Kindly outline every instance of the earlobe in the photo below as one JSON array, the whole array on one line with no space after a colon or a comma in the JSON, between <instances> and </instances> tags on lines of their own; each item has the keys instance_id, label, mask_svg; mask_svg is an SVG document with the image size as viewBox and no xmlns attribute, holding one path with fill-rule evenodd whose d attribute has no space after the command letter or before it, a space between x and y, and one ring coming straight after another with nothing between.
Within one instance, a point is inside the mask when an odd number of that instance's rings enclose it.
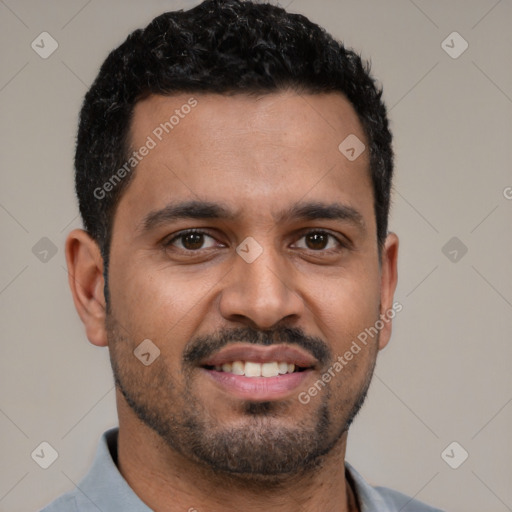
<instances>
[{"instance_id":1,"label":"earlobe","mask_svg":"<svg viewBox=\"0 0 512 512\"><path fill-rule=\"evenodd\" d=\"M392 325L392 319L396 315L396 311L393 305L393 300L398 278L398 269L397 271L399 239L395 233L390 232L387 237L382 252L381 281L381 298L380 317L384 325L379 334L379 350L383 349L388 343L391 337Z\"/></svg>"},{"instance_id":2,"label":"earlobe","mask_svg":"<svg viewBox=\"0 0 512 512\"><path fill-rule=\"evenodd\" d=\"M88 233L80 229L75 229L68 235L65 248L68 271L68 280L76 309L85 327L87 336L91 343L98 346L107 346L107 339L105 325L106 314L105 307L103 268L103 261L98 244L92 239Z\"/></svg>"}]
</instances>

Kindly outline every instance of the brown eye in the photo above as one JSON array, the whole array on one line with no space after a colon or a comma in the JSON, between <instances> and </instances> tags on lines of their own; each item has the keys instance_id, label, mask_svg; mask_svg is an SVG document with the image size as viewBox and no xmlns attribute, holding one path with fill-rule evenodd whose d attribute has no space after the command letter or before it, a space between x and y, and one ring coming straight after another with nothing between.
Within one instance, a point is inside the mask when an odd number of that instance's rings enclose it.
<instances>
[{"instance_id":1,"label":"brown eye","mask_svg":"<svg viewBox=\"0 0 512 512\"><path fill-rule=\"evenodd\" d=\"M306 235L306 244L310 249L319 250L324 249L328 241L328 235L321 233L314 233Z\"/></svg>"},{"instance_id":2,"label":"brown eye","mask_svg":"<svg viewBox=\"0 0 512 512\"><path fill-rule=\"evenodd\" d=\"M335 236L329 233L321 231L310 231L302 236L301 240L305 239L305 243L301 246L300 244L299 247L315 251L320 251L338 248L342 247L343 245ZM335 241L333 246L331 240Z\"/></svg>"},{"instance_id":3,"label":"brown eye","mask_svg":"<svg viewBox=\"0 0 512 512\"><path fill-rule=\"evenodd\" d=\"M199 231L190 231L186 232L183 232L175 236L170 240L164 244L167 247L173 246L183 250L190 251L195 251L206 248L210 248L215 246L215 239L206 233ZM209 246L205 247L204 246L206 239L210 239L212 241Z\"/></svg>"},{"instance_id":4,"label":"brown eye","mask_svg":"<svg viewBox=\"0 0 512 512\"><path fill-rule=\"evenodd\" d=\"M204 235L197 233L190 233L182 236L181 237L183 247L190 250L195 250L200 249L204 242Z\"/></svg>"}]
</instances>

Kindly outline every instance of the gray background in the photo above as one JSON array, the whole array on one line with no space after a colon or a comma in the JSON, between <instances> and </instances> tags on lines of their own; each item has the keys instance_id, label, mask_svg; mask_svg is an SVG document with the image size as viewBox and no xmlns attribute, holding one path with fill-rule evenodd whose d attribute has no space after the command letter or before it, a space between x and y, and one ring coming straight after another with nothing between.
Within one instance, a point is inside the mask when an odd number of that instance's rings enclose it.
<instances>
[{"instance_id":1,"label":"gray background","mask_svg":"<svg viewBox=\"0 0 512 512\"><path fill-rule=\"evenodd\" d=\"M351 429L347 459L372 483L389 486L448 510L463 512L512 510L512 380L510 366L512 351L512 229L512 143L512 3L505 0L439 1L281 0L291 11L303 13L372 60L374 73L383 83L395 137L396 175L391 227L401 238L397 298L404 310L396 316L392 341L381 354L367 403ZM33 511L76 484L90 465L100 433L117 423L113 387L107 351L89 345L73 305L67 283L63 246L67 231L80 225L73 190L73 155L77 116L82 99L109 50L121 43L130 31L146 24L160 12L197 5L197 1L28 1L0 0L0 132L2 263L0 270L0 297L2 336L0 416L0 512ZM42 441L48 442L58 451L58 459L45 471L30 456ZM470 456L458 469L452 469L440 455L455 440ZM42 59L30 46L46 30L60 45L48 59ZM454 60L440 44L455 30L470 44L467 50ZM461 461L461 447L448 452L451 464ZM453 52L462 49L461 40L448 40ZM443 247L453 236L460 240L443 251ZM45 252L49 247L49 239L58 252Z\"/></svg>"}]
</instances>

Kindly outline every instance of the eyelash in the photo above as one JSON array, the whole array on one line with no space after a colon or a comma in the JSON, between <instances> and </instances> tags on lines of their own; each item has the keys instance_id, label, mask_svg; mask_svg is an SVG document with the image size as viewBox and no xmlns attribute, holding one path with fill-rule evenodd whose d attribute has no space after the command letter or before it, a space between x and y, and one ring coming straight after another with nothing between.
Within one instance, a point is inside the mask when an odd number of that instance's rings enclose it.
<instances>
[{"instance_id":1,"label":"eyelash","mask_svg":"<svg viewBox=\"0 0 512 512\"><path fill-rule=\"evenodd\" d=\"M339 247L337 248L313 250L315 249L304 249L316 253L329 253L333 251L338 251L343 248L347 248L348 244L343 242L340 238L329 232L324 230L312 229L301 233L299 240L311 234L320 234L329 236L336 241ZM195 233L205 235L211 238L215 239L215 237L205 231L198 229L190 229L179 232L170 239L164 241L163 244L164 248L169 248L177 240L189 234ZM177 248L178 250L190 253L198 253L204 249L193 250Z\"/></svg>"}]
</instances>

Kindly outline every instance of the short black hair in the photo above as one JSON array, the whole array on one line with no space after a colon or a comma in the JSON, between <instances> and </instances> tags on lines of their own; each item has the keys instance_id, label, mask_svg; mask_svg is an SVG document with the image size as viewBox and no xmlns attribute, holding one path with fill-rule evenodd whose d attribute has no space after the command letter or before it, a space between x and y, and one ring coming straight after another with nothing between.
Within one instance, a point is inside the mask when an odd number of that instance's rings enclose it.
<instances>
[{"instance_id":1,"label":"short black hair","mask_svg":"<svg viewBox=\"0 0 512 512\"><path fill-rule=\"evenodd\" d=\"M290 13L275 5L241 0L206 0L192 9L167 12L153 19L147 27L133 31L123 43L109 54L86 96L81 110L75 155L76 191L85 229L98 244L104 261L106 278L114 214L123 192L133 177L135 171L129 173L105 194L103 186L130 158L130 125L135 104L143 98L153 94L169 95L183 93L266 94L290 89L300 93L313 94L339 92L349 100L362 123L368 143L379 249L383 246L387 233L393 165L392 137L382 96L382 90L370 74L370 64L303 15Z\"/></svg>"}]
</instances>

